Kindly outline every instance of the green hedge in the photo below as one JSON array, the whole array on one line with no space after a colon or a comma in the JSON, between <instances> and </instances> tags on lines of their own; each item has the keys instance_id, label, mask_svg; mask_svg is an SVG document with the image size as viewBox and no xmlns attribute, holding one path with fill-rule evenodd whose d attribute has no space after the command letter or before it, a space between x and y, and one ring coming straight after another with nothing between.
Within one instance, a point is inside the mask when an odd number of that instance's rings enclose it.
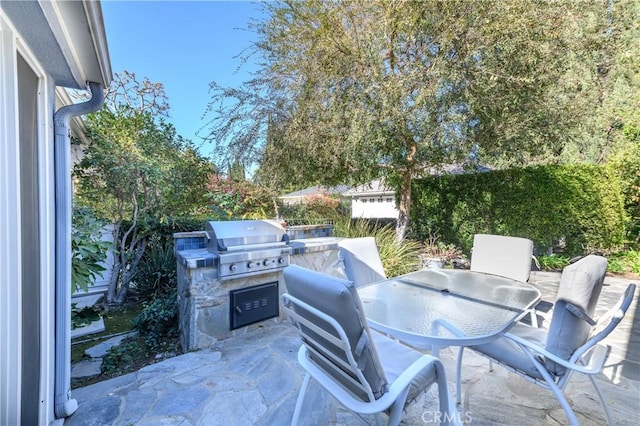
<instances>
[{"instance_id":1,"label":"green hedge","mask_svg":"<svg viewBox=\"0 0 640 426\"><path fill-rule=\"evenodd\" d=\"M571 165L567 166L544 166L461 175L453 175L415 180L413 184L413 204L411 208L412 237L424 241L430 236L438 235L441 241L455 244L469 252L475 233L487 233L525 237L534 241L536 253L548 253L553 249L571 255L577 255L589 252L614 248L622 243L627 221L619 181L603 167L591 165Z\"/></svg>"}]
</instances>

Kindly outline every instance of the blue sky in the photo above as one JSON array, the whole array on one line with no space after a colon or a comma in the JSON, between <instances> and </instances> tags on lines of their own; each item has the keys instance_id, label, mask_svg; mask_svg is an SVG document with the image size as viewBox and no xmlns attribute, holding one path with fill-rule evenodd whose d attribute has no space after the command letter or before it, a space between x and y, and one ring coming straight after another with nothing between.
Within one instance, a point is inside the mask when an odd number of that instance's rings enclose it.
<instances>
[{"instance_id":1,"label":"blue sky","mask_svg":"<svg viewBox=\"0 0 640 426\"><path fill-rule=\"evenodd\" d=\"M208 88L211 81L215 81L224 86L237 86L250 78L249 73L255 69L252 64L243 64L238 72L241 61L237 56L255 40L255 34L247 30L251 18L259 16L259 4L247 1L126 1L102 0L102 7L112 67L115 74L124 70L135 72L138 78L146 77L155 82L163 83L170 103L170 121L176 128L178 133L199 145L203 141L195 134L204 124L202 117L210 97ZM207 154L207 145L200 152Z\"/></svg>"}]
</instances>

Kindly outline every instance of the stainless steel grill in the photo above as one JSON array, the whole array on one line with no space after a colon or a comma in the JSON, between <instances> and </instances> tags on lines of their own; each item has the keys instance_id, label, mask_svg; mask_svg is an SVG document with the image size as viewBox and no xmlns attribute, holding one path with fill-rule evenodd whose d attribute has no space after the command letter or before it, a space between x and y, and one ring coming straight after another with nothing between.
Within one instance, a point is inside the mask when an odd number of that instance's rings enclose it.
<instances>
[{"instance_id":1,"label":"stainless steel grill","mask_svg":"<svg viewBox=\"0 0 640 426\"><path fill-rule=\"evenodd\" d=\"M278 222L270 220L244 220L240 221L208 221L205 230L208 238L207 249L218 255L218 279L228 279L249 276L280 270L289 265L290 261L291 249L288 236L283 228Z\"/></svg>"}]
</instances>

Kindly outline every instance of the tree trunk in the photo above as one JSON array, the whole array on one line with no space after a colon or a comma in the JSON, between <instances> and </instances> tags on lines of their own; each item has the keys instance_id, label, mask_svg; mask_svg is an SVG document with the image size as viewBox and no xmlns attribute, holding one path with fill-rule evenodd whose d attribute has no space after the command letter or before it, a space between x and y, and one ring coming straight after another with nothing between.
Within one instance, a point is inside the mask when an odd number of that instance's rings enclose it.
<instances>
[{"instance_id":1,"label":"tree trunk","mask_svg":"<svg viewBox=\"0 0 640 426\"><path fill-rule=\"evenodd\" d=\"M135 252L135 259L129 264L127 269L123 270L121 284L115 301L118 305L124 303L130 284L136 273L138 265L146 249L147 240L146 238L141 240L137 240L135 247L130 247L129 250Z\"/></svg>"},{"instance_id":2,"label":"tree trunk","mask_svg":"<svg viewBox=\"0 0 640 426\"><path fill-rule=\"evenodd\" d=\"M114 250L114 258L107 294L107 304L113 303L116 297L117 289L117 285L120 277L121 265L119 253L117 250ZM120 223L118 223L113 226L112 238L114 247L119 247L120 231Z\"/></svg>"},{"instance_id":3,"label":"tree trunk","mask_svg":"<svg viewBox=\"0 0 640 426\"><path fill-rule=\"evenodd\" d=\"M400 199L398 207L399 212L396 229L396 242L401 243L405 238L409 222L409 212L411 201L411 177L412 175L410 171L403 172L400 190Z\"/></svg>"}]
</instances>

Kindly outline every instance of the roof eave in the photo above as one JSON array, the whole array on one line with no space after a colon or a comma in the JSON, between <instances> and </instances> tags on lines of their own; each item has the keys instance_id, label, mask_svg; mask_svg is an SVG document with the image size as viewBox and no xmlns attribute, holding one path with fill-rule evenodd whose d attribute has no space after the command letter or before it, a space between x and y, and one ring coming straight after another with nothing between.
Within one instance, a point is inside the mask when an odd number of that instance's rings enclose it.
<instances>
[{"instance_id":1,"label":"roof eave","mask_svg":"<svg viewBox=\"0 0 640 426\"><path fill-rule=\"evenodd\" d=\"M112 80L112 72L105 29L100 2L96 0L68 1L55 1L39 0L39 5L68 64L72 75L79 89L85 89L88 81L99 83L104 87L108 87Z\"/></svg>"}]
</instances>

